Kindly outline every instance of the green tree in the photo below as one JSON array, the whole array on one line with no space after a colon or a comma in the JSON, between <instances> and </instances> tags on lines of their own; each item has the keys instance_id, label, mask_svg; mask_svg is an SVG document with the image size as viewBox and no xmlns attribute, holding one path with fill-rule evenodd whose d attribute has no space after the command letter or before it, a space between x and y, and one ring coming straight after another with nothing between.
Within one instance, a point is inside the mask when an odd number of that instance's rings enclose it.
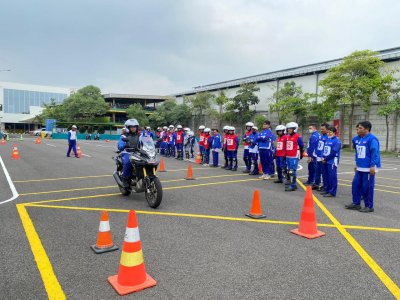
<instances>
[{"instance_id":1,"label":"green tree","mask_svg":"<svg viewBox=\"0 0 400 300\"><path fill-rule=\"evenodd\" d=\"M186 103L189 107L192 113L192 114L197 122L198 123L204 124L205 122L205 118L206 114L212 114L213 112L213 103L215 96L212 94L208 92L202 92L198 93L194 96L185 97L184 99L184 103Z\"/></svg>"},{"instance_id":2,"label":"green tree","mask_svg":"<svg viewBox=\"0 0 400 300\"><path fill-rule=\"evenodd\" d=\"M229 99L226 95L224 91L220 90L222 91L219 91L218 96L214 99L214 103L218 106L218 110L211 111L211 117L216 120L218 121L218 128L222 128L222 121L226 118L224 110L226 106L226 105L229 101Z\"/></svg>"},{"instance_id":3,"label":"green tree","mask_svg":"<svg viewBox=\"0 0 400 300\"><path fill-rule=\"evenodd\" d=\"M266 119L266 117L262 115L256 115L254 121L255 125L257 126L259 130L262 130L262 126L264 122Z\"/></svg>"},{"instance_id":4,"label":"green tree","mask_svg":"<svg viewBox=\"0 0 400 300\"><path fill-rule=\"evenodd\" d=\"M250 110L250 105L255 105L259 103L259 99L255 92L257 92L261 89L254 83L247 83L241 85L239 90L236 92L236 96L229 100L229 101L226 105L226 109L230 118L232 115L236 115L234 119L241 123L249 121L253 116L255 112L254 110Z\"/></svg>"},{"instance_id":5,"label":"green tree","mask_svg":"<svg viewBox=\"0 0 400 300\"><path fill-rule=\"evenodd\" d=\"M49 104L44 103L43 106L44 108L41 115L40 114L40 118L44 123L44 120L49 119L55 119L58 121L65 121L65 117L62 104L57 103L53 97L50 102Z\"/></svg>"},{"instance_id":6,"label":"green tree","mask_svg":"<svg viewBox=\"0 0 400 300\"><path fill-rule=\"evenodd\" d=\"M129 106L126 111L129 118L132 118L136 119L139 123L141 127L144 126L148 126L149 124L149 120L146 114L146 112L143 108L141 104L136 103Z\"/></svg>"},{"instance_id":7,"label":"green tree","mask_svg":"<svg viewBox=\"0 0 400 300\"><path fill-rule=\"evenodd\" d=\"M385 118L386 132L386 146L385 150L389 152L389 118L393 113L396 122L400 109L400 80L396 78L391 74L386 74L382 76L382 80L381 84L377 90L377 96L380 104L378 109L377 114ZM395 145L396 148L396 142Z\"/></svg>"},{"instance_id":8,"label":"green tree","mask_svg":"<svg viewBox=\"0 0 400 300\"><path fill-rule=\"evenodd\" d=\"M325 97L325 101L336 107L346 105L350 105L349 124L349 145L352 139L353 121L354 110L356 105L360 105L364 111L368 111L371 104L371 97L377 90L381 82L381 77L380 68L385 64L375 55L378 53L368 50L356 51L344 58L340 64L327 71L328 76L319 83L322 88L321 96Z\"/></svg>"},{"instance_id":9,"label":"green tree","mask_svg":"<svg viewBox=\"0 0 400 300\"><path fill-rule=\"evenodd\" d=\"M71 121L75 120L84 121L90 121L96 117L105 115L109 106L105 101L101 93L100 89L94 86L90 85L79 90L66 99L65 100L62 106L63 115L65 116L66 121Z\"/></svg>"}]
</instances>

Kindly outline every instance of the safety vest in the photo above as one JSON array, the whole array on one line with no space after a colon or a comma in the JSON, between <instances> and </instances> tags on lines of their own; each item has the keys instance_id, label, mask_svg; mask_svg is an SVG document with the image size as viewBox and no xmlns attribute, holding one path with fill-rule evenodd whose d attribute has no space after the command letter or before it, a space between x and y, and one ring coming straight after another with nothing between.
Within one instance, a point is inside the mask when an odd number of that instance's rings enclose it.
<instances>
[{"instance_id":1,"label":"safety vest","mask_svg":"<svg viewBox=\"0 0 400 300\"><path fill-rule=\"evenodd\" d=\"M250 131L246 131L244 135L243 136L244 139L246 137L247 139L245 140L243 146L244 144L244 149L248 149L250 145L249 141L248 140L249 136L253 133Z\"/></svg>"},{"instance_id":2,"label":"safety vest","mask_svg":"<svg viewBox=\"0 0 400 300\"><path fill-rule=\"evenodd\" d=\"M209 140L210 135L208 134L207 136L205 133L204 138L204 147L205 149L209 149L210 145Z\"/></svg>"},{"instance_id":3,"label":"safety vest","mask_svg":"<svg viewBox=\"0 0 400 300\"><path fill-rule=\"evenodd\" d=\"M233 151L237 149L237 135L235 134L231 134L233 135L228 135L227 138L226 142L227 144L227 150L229 151Z\"/></svg>"},{"instance_id":4,"label":"safety vest","mask_svg":"<svg viewBox=\"0 0 400 300\"><path fill-rule=\"evenodd\" d=\"M178 144L182 144L183 142L183 134L185 133L178 131L176 133L176 143Z\"/></svg>"},{"instance_id":5,"label":"safety vest","mask_svg":"<svg viewBox=\"0 0 400 300\"><path fill-rule=\"evenodd\" d=\"M300 137L298 133L296 133L292 135L287 135L286 146L286 157L293 158L298 158L299 156L299 152L298 141L299 137Z\"/></svg>"},{"instance_id":6,"label":"safety vest","mask_svg":"<svg viewBox=\"0 0 400 300\"><path fill-rule=\"evenodd\" d=\"M278 136L276 144L276 156L279 157L284 157L286 153L286 146L287 136L285 135L281 135L283 136Z\"/></svg>"},{"instance_id":7,"label":"safety vest","mask_svg":"<svg viewBox=\"0 0 400 300\"><path fill-rule=\"evenodd\" d=\"M203 132L204 133L200 133L199 140L199 145L202 146L204 145L205 133Z\"/></svg>"}]
</instances>

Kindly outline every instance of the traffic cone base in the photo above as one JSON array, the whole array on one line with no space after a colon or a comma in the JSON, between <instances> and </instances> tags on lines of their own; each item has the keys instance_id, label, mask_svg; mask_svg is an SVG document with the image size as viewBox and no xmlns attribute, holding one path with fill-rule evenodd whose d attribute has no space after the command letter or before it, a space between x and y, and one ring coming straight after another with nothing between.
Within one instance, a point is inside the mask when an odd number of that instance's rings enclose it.
<instances>
[{"instance_id":1,"label":"traffic cone base","mask_svg":"<svg viewBox=\"0 0 400 300\"><path fill-rule=\"evenodd\" d=\"M96 253L97 254L98 254L114 251L119 249L119 247L115 245L112 246L107 248L99 248L95 246L97 245L93 245L89 247Z\"/></svg>"},{"instance_id":2,"label":"traffic cone base","mask_svg":"<svg viewBox=\"0 0 400 300\"><path fill-rule=\"evenodd\" d=\"M266 215L261 215L263 214L258 215L254 215L249 213L250 214L246 214L246 216L254 219L259 219L266 218Z\"/></svg>"},{"instance_id":3,"label":"traffic cone base","mask_svg":"<svg viewBox=\"0 0 400 300\"><path fill-rule=\"evenodd\" d=\"M140 291L144 289L152 287L156 285L156 281L150 276L146 273L146 279L143 283L133 286L125 286L118 283L118 275L114 275L109 277L108 280L109 282L119 295L127 295L127 294Z\"/></svg>"},{"instance_id":4,"label":"traffic cone base","mask_svg":"<svg viewBox=\"0 0 400 300\"><path fill-rule=\"evenodd\" d=\"M306 238L311 239L317 238L325 235L325 233L321 231L318 231L317 229L317 233L313 234L308 234L300 232L298 228L296 229L291 230L292 233Z\"/></svg>"}]
</instances>

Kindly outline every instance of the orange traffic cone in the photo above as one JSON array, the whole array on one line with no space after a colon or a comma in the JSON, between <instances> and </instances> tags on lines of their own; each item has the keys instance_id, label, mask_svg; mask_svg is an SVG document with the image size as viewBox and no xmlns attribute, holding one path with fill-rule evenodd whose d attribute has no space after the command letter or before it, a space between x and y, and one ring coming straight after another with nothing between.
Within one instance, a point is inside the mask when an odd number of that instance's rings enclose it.
<instances>
[{"instance_id":1,"label":"orange traffic cone","mask_svg":"<svg viewBox=\"0 0 400 300\"><path fill-rule=\"evenodd\" d=\"M162 158L160 161L158 172L166 172L164 164L164 160Z\"/></svg>"},{"instance_id":2,"label":"orange traffic cone","mask_svg":"<svg viewBox=\"0 0 400 300\"><path fill-rule=\"evenodd\" d=\"M1 140L1 145L4 146L5 144L5 140L3 136Z\"/></svg>"},{"instance_id":3,"label":"orange traffic cone","mask_svg":"<svg viewBox=\"0 0 400 300\"><path fill-rule=\"evenodd\" d=\"M190 162L188 165L187 173L187 177L184 179L189 180L194 180L193 175L192 166Z\"/></svg>"},{"instance_id":4,"label":"orange traffic cone","mask_svg":"<svg viewBox=\"0 0 400 300\"><path fill-rule=\"evenodd\" d=\"M20 158L19 151L16 145L14 144L13 146L11 158L14 160L19 160Z\"/></svg>"},{"instance_id":5,"label":"orange traffic cone","mask_svg":"<svg viewBox=\"0 0 400 300\"><path fill-rule=\"evenodd\" d=\"M41 140L40 137L37 137L35 143L36 144L41 144Z\"/></svg>"},{"instance_id":6,"label":"orange traffic cone","mask_svg":"<svg viewBox=\"0 0 400 300\"><path fill-rule=\"evenodd\" d=\"M108 215L107 211L103 211L101 216L99 228L98 236L96 244L91 246L91 248L95 253L99 254L116 250L120 249L115 245L113 244Z\"/></svg>"},{"instance_id":7,"label":"orange traffic cone","mask_svg":"<svg viewBox=\"0 0 400 300\"><path fill-rule=\"evenodd\" d=\"M262 175L263 174L262 165L260 161L258 166L259 168L259 174Z\"/></svg>"},{"instance_id":8,"label":"orange traffic cone","mask_svg":"<svg viewBox=\"0 0 400 300\"><path fill-rule=\"evenodd\" d=\"M200 151L198 151L196 157L195 163L197 164L201 164L202 163L202 159L201 156Z\"/></svg>"},{"instance_id":9,"label":"orange traffic cone","mask_svg":"<svg viewBox=\"0 0 400 300\"><path fill-rule=\"evenodd\" d=\"M118 274L108 278L109 282L117 292L120 295L124 295L142 290L156 285L156 281L146 273L138 226L136 216L136 212L131 210L128 215L128 218L124 241Z\"/></svg>"},{"instance_id":10,"label":"orange traffic cone","mask_svg":"<svg viewBox=\"0 0 400 300\"><path fill-rule=\"evenodd\" d=\"M249 214L247 214L245 215L251 218L256 219L266 218L266 216L262 214L262 211L260 201L259 191L257 188L254 192L252 204Z\"/></svg>"},{"instance_id":11,"label":"orange traffic cone","mask_svg":"<svg viewBox=\"0 0 400 300\"><path fill-rule=\"evenodd\" d=\"M300 228L291 230L292 233L311 239L317 238L325 235L325 233L317 230L316 217L314 207L313 195L311 186L307 186L306 194L304 199L304 203L300 218L299 227Z\"/></svg>"},{"instance_id":12,"label":"orange traffic cone","mask_svg":"<svg viewBox=\"0 0 400 300\"><path fill-rule=\"evenodd\" d=\"M82 155L81 149L79 143L77 146L77 157L81 157Z\"/></svg>"}]
</instances>

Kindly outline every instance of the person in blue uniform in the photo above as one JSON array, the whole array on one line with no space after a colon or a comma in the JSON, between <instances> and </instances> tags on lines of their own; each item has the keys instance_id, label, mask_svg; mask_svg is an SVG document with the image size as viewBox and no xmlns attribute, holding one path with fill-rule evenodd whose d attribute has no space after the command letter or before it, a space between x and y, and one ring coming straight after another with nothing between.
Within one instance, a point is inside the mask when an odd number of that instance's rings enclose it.
<instances>
[{"instance_id":1,"label":"person in blue uniform","mask_svg":"<svg viewBox=\"0 0 400 300\"><path fill-rule=\"evenodd\" d=\"M345 206L346 209L357 210L361 212L368 213L374 211L374 196L375 174L381 166L380 155L380 144L378 138L371 133L372 125L369 121L364 121L357 124L356 129L358 134L352 140L353 147L355 148L355 159L356 165L354 169L355 175L352 184L352 203ZM361 209L361 199L364 200L365 207Z\"/></svg>"},{"instance_id":2,"label":"person in blue uniform","mask_svg":"<svg viewBox=\"0 0 400 300\"><path fill-rule=\"evenodd\" d=\"M258 134L257 139L259 154L261 164L263 173L261 177L258 178L266 180L272 178L272 175L274 175L272 166L273 162L273 151L272 144L275 138L270 128L270 121L266 120L263 124L262 131Z\"/></svg>"},{"instance_id":3,"label":"person in blue uniform","mask_svg":"<svg viewBox=\"0 0 400 300\"><path fill-rule=\"evenodd\" d=\"M76 148L77 134L77 127L76 125L72 125L71 129L68 133L68 144L67 157L69 157L72 149L76 158L79 158Z\"/></svg>"},{"instance_id":4,"label":"person in blue uniform","mask_svg":"<svg viewBox=\"0 0 400 300\"><path fill-rule=\"evenodd\" d=\"M249 152L251 160L250 168L250 172L249 175L259 175L258 158L258 149L257 140L258 134L257 132L258 128L257 126L253 126L251 135L248 136L249 148ZM251 165L253 165L254 166L252 172L251 169Z\"/></svg>"},{"instance_id":5,"label":"person in blue uniform","mask_svg":"<svg viewBox=\"0 0 400 300\"><path fill-rule=\"evenodd\" d=\"M336 195L338 183L337 174L337 170L340 158L341 142L336 136L336 128L332 126L328 128L328 138L324 144L324 150L322 159L322 163L326 169L327 180L326 189L325 193L321 193L325 197L335 197Z\"/></svg>"},{"instance_id":6,"label":"person in blue uniform","mask_svg":"<svg viewBox=\"0 0 400 300\"><path fill-rule=\"evenodd\" d=\"M219 133L218 129L213 129L213 137L211 146L213 161L213 163L211 167L218 167L219 159L219 153L221 152L222 144L221 136Z\"/></svg>"},{"instance_id":7,"label":"person in blue uniform","mask_svg":"<svg viewBox=\"0 0 400 300\"><path fill-rule=\"evenodd\" d=\"M315 184L316 171L317 165L317 156L316 152L318 147L318 143L320 138L320 135L318 131L317 132L316 124L310 124L308 128L309 130L310 136L308 144L307 151L308 175L308 179L305 183L305 185L311 185L311 186Z\"/></svg>"},{"instance_id":8,"label":"person in blue uniform","mask_svg":"<svg viewBox=\"0 0 400 300\"><path fill-rule=\"evenodd\" d=\"M320 134L316 151L316 165L315 178L314 183L312 187L313 190L318 190L322 192L325 192L324 185L326 185L327 180L326 177L325 179L326 175L323 171L324 170L322 162L323 151L325 142L328 137L327 133L327 129L331 126L327 123L322 123L320 127ZM322 186L321 183L321 175L322 177Z\"/></svg>"}]
</instances>

